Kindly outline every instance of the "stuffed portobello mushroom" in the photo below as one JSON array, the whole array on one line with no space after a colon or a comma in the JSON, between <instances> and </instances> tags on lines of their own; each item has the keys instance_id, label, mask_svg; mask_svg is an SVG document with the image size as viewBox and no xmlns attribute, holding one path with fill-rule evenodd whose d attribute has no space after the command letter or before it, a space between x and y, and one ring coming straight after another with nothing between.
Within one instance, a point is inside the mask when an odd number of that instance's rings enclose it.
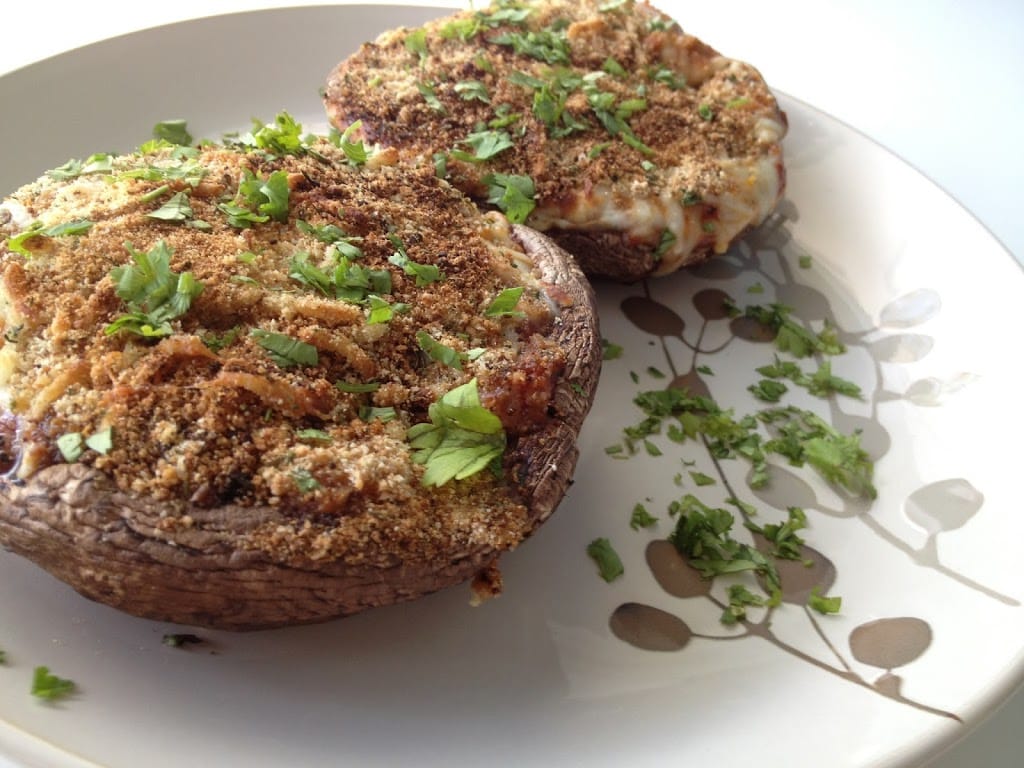
<instances>
[{"instance_id":1,"label":"stuffed portobello mushroom","mask_svg":"<svg viewBox=\"0 0 1024 768\"><path fill-rule=\"evenodd\" d=\"M339 63L327 76L323 99L329 118L340 131L352 127L370 141L398 149L405 162L429 165L482 205L503 209L510 217L546 233L574 254L587 274L627 281L668 273L724 252L744 231L766 220L783 194L785 183L782 144L787 120L761 74L750 64L722 55L646 2L593 0L497 0L483 9L458 12L418 27L389 30Z\"/></svg>"},{"instance_id":2,"label":"stuffed portobello mushroom","mask_svg":"<svg viewBox=\"0 0 1024 768\"><path fill-rule=\"evenodd\" d=\"M237 631L327 620L470 581L477 597L500 590L497 558L516 546L553 512L567 488L577 458L575 439L591 402L600 366L600 344L591 290L571 258L545 237L478 208L432 172L397 167L395 152L373 153L350 136L301 140L286 116L230 142L193 148L155 140L131 154L74 160L10 195L0 207L0 545L37 563L87 597L141 617Z\"/></svg>"}]
</instances>

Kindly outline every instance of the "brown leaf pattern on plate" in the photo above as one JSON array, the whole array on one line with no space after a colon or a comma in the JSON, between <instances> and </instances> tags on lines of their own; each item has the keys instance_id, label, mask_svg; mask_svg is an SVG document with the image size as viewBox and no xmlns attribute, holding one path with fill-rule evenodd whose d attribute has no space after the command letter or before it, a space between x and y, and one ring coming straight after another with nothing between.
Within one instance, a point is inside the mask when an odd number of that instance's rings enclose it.
<instances>
[{"instance_id":1,"label":"brown leaf pattern on plate","mask_svg":"<svg viewBox=\"0 0 1024 768\"><path fill-rule=\"evenodd\" d=\"M653 295L672 277L638 284L638 292L620 302L624 318L659 345L671 374L669 386L688 391L690 395L714 398L715 381L709 359L737 341L766 346L776 341L778 331L738 311L741 303L786 305L791 318L813 333L828 327L847 349L857 347L870 388L863 388L856 408L848 409L842 397L831 393L820 401L826 420L843 434L859 434L862 446L875 461L892 450L892 437L879 418L878 404L899 400L918 406L936 406L974 380L968 372L949 380L921 379L902 393L887 390L881 366L923 361L935 342L921 327L941 311L941 297L927 287L895 298L881 310L877 324L865 319L861 328L838 325L830 296L799 280L800 272L814 261L792 237L785 223L797 216L792 204L784 204L776 215L721 256L676 277L665 295L688 297L690 307L671 305ZM748 573L728 578L764 596L734 622L735 626L716 635L692 631L684 617L638 602L625 602L613 611L608 624L614 636L641 650L682 651L693 641L735 640L754 635L828 673L902 704L960 722L960 716L903 696L902 678L891 671L919 658L937 640L927 620L912 616L884 618L862 624L850 632L848 653L831 641L827 628L828 619L808 606L813 597L828 595L839 575L826 553L801 542L796 559L774 559L781 585L776 599L770 599L772 586ZM821 515L864 526L915 563L1002 603L1017 607L1019 602L941 564L936 543L938 535L968 524L984 503L984 495L963 478L937 480L913 492L902 507L908 520L928 533L924 546L913 546L871 514L872 501L844 493L820 494L821 481L802 468L771 463L768 482L759 487L735 487L706 438L701 443L715 472L712 480L736 508L735 521L753 528L746 536L755 549L768 554L773 547L758 527L797 506L810 518ZM644 552L647 566L661 590L680 601L709 601L727 612L730 607L721 587L705 577L664 536L647 541ZM834 662L809 655L775 633L771 617L779 610L800 610ZM810 374L827 359L819 353L796 361ZM854 670L853 661L884 671L872 682ZM682 449L674 450L665 442L662 453L679 455ZM679 342L689 359L679 360ZM852 314L868 317L861 309Z\"/></svg>"}]
</instances>

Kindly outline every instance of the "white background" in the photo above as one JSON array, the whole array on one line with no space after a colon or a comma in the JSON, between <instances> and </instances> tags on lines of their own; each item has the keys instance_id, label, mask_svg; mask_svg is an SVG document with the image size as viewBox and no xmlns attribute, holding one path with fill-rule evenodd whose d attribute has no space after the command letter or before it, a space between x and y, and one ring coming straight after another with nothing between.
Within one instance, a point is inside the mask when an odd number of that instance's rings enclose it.
<instances>
[{"instance_id":1,"label":"white background","mask_svg":"<svg viewBox=\"0 0 1024 768\"><path fill-rule=\"evenodd\" d=\"M657 5L675 17L685 28L726 54L755 63L772 86L837 117L893 151L945 189L996 235L1018 261L1024 262L1024 209L1019 181L1024 178L1024 29L1024 3L1019 0L863 0L856 2L833 0L730 0L689 4L676 0L661 0ZM5 4L0 14L0 74L71 48L135 30L194 17L267 7L319 4L286 0L176 0L166 3L93 3L38 0ZM1018 768L1024 753L1024 693L1020 692L928 768ZM31 106L0 105L5 120L31 119ZM977 281L981 291L985 275L972 273L970 252L960 255L965 281ZM409 5L452 4L406 0ZM0 768L11 765L0 756Z\"/></svg>"}]
</instances>

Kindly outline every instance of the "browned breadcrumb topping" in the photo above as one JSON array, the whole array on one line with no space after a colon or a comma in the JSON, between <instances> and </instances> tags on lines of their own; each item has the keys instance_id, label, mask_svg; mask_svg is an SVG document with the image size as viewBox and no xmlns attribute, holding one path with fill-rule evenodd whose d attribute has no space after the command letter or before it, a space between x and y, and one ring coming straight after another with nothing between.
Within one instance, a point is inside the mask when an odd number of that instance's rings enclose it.
<instances>
[{"instance_id":1,"label":"browned breadcrumb topping","mask_svg":"<svg viewBox=\"0 0 1024 768\"><path fill-rule=\"evenodd\" d=\"M394 30L365 45L330 74L325 92L327 112L339 128L362 120L362 132L371 140L399 148L405 157L427 162L444 154L450 181L479 201L488 199L488 173L527 175L534 181L538 206L527 223L544 230L558 228L624 232L627 244L657 250L655 261L674 249L723 249L730 238L762 216L781 192L781 155L778 146L786 122L761 75L751 65L723 57L645 2L606 3L599 0L543 0L539 2L498 2L480 11L465 11L428 23L419 30ZM506 131L513 145L482 161L464 159L458 153L471 151L466 138L479 131ZM722 237L718 237L719 211L739 201L752 209ZM687 232L678 219L694 219Z\"/></svg>"},{"instance_id":2,"label":"browned breadcrumb topping","mask_svg":"<svg viewBox=\"0 0 1024 768\"><path fill-rule=\"evenodd\" d=\"M63 459L55 441L70 432L88 437L112 428L112 444L106 453L86 449L79 458L109 476L121 492L169 504L181 514L166 521L165 531L188 531L191 507L269 506L282 511L293 522L262 528L246 543L283 560L343 559L386 566L397 558L449 558L483 544L502 550L514 545L532 525L511 481L488 472L435 489L422 486L423 467L413 463L405 434L446 391L477 377L482 402L501 417L511 442L546 425L555 384L565 367L565 352L548 338L558 311L502 216L481 215L462 195L430 174L386 166L353 168L336 147L322 140L311 153L282 157L215 146L203 147L194 162L203 170L199 183L129 179L128 171L181 164L172 151L114 157L113 172L59 181L44 176L5 201L0 245L0 379L5 405L0 424L0 459L9 473L22 477ZM110 272L132 260L127 246L144 253L163 242L171 252L173 272L191 271L204 288L185 314L171 321L172 335L151 340L126 331L105 333L107 326L126 311ZM360 266L389 272L393 289L379 298L399 309L388 323L369 323L367 306L326 295L292 276L296 257L332 271L338 260L328 245L300 224L340 227L361 251ZM263 180L279 170L289 175L288 219L233 227L221 205L234 201L246 171ZM252 336L253 329L286 335L317 348L318 364L282 366ZM83 219L92 223L85 234L28 238L28 256L12 251L9 241L32 220L47 226ZM397 237L412 262L438 267L444 279L421 286L392 261ZM432 359L418 345L419 330L461 354L461 370ZM488 318L483 312L503 288L524 286L516 314ZM184 191L193 214L180 221L162 221L149 216L178 191ZM354 393L339 385L376 383L374 391Z\"/></svg>"}]
</instances>

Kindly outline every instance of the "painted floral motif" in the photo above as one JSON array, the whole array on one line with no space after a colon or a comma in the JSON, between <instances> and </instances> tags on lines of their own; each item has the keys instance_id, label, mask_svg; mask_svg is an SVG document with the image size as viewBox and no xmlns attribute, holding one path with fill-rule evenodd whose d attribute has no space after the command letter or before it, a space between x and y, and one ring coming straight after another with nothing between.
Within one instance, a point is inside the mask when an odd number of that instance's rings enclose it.
<instances>
[{"instance_id":1,"label":"painted floral motif","mask_svg":"<svg viewBox=\"0 0 1024 768\"><path fill-rule=\"evenodd\" d=\"M921 407L938 407L975 378L967 372L948 379L927 378L912 382L902 393L887 389L882 367L920 361L932 351L933 338L915 330L942 311L941 297L926 287L892 299L880 312L876 323L867 319L855 328L836 323L827 292L799 279L814 268L813 257L791 238L786 224L796 211L784 206L781 212L723 256L708 262L670 285L657 280L639 283L620 305L625 318L661 348L671 386L715 399L714 358L738 343L771 346L778 332L735 309L746 304L778 303L791 309L791 317L813 333L829 327L848 353L856 349L860 395L849 409L847 399L834 393L816 402L822 417L843 434L859 434L861 445L876 461L893 448L891 436L879 417L879 405L899 400ZM922 656L936 639L926 619L912 616L886 617L860 624L849 633L846 650L836 646L823 627L828 619L808 606L811 596L828 595L837 577L836 567L825 554L801 542L798 560L776 560L781 586L777 604L763 598L771 591L754 576L729 578L757 591L751 608L719 633L697 632L685 621L686 602L675 613L638 602L625 602L613 611L608 625L618 638L642 650L667 652L684 650L694 639L729 641L755 636L821 670L906 705L959 722L959 716L902 695L900 669ZM827 491L821 481L803 469L772 462L769 483L757 488L737 482L704 438L703 445L715 474L711 480L735 501L736 522L749 525L797 506L807 514L849 520L851 525L863 525L912 562L1004 604L1016 606L1018 602L942 564L936 542L941 534L966 525L984 504L984 495L965 478L949 478L929 483L912 492L901 505L905 517L927 534L924 544L914 547L872 514L872 500L865 495ZM645 561L661 590L683 601L708 600L726 613L731 607L716 581L703 578L670 540L657 537L646 542ZM812 655L781 637L772 626L778 611L802 611L824 654ZM757 551L768 553L771 545L753 524L748 539ZM851 661L880 670L876 678L857 672Z\"/></svg>"}]
</instances>

